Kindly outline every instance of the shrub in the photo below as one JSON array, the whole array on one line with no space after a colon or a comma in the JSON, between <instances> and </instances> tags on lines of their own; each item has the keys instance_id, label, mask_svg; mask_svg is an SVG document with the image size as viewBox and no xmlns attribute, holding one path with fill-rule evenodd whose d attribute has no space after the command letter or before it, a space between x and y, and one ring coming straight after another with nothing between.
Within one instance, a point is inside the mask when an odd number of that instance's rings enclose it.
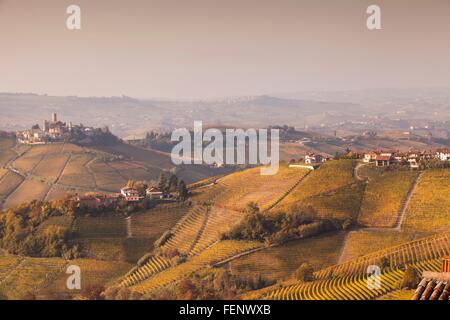
<instances>
[{"instance_id":1,"label":"shrub","mask_svg":"<svg viewBox=\"0 0 450 320\"><path fill-rule=\"evenodd\" d=\"M314 270L312 266L310 264L306 263L302 263L298 269L294 272L294 277L298 280L304 282L313 281L314 279Z\"/></svg>"},{"instance_id":2,"label":"shrub","mask_svg":"<svg viewBox=\"0 0 450 320\"><path fill-rule=\"evenodd\" d=\"M399 286L399 289L416 289L418 285L421 280L421 278L418 271L412 266L407 266L404 274Z\"/></svg>"},{"instance_id":3,"label":"shrub","mask_svg":"<svg viewBox=\"0 0 450 320\"><path fill-rule=\"evenodd\" d=\"M0 216L0 247L13 254L41 257L64 257L70 259L79 257L80 251L77 245L68 241L69 237L69 230L60 226L51 225L42 230L38 230L42 223L47 219L55 216L72 215L73 211L72 202L65 200L50 202L33 201L8 210L8 211Z\"/></svg>"},{"instance_id":4,"label":"shrub","mask_svg":"<svg viewBox=\"0 0 450 320\"><path fill-rule=\"evenodd\" d=\"M101 294L102 293L104 289L102 286L94 285L89 285L83 288L82 287L81 295L89 300L102 300L103 298Z\"/></svg>"},{"instance_id":5,"label":"shrub","mask_svg":"<svg viewBox=\"0 0 450 320\"><path fill-rule=\"evenodd\" d=\"M160 247L164 245L172 236L172 232L169 230L168 230L164 232L161 237L154 242L154 246L156 247Z\"/></svg>"},{"instance_id":6,"label":"shrub","mask_svg":"<svg viewBox=\"0 0 450 320\"><path fill-rule=\"evenodd\" d=\"M230 231L222 236L222 239L253 240L264 242L265 244L276 243L282 243L294 239L310 237L321 233L326 232L340 228L340 224L329 220L317 220L315 210L310 207L302 208L297 206L293 207L286 213L281 211L273 213L260 213L258 207L253 204L249 204L247 208L247 213L242 222Z\"/></svg>"},{"instance_id":7,"label":"shrub","mask_svg":"<svg viewBox=\"0 0 450 320\"><path fill-rule=\"evenodd\" d=\"M112 287L109 287L102 293L102 297L106 300L115 300L116 296L120 289L120 287L114 286L110 286Z\"/></svg>"}]
</instances>

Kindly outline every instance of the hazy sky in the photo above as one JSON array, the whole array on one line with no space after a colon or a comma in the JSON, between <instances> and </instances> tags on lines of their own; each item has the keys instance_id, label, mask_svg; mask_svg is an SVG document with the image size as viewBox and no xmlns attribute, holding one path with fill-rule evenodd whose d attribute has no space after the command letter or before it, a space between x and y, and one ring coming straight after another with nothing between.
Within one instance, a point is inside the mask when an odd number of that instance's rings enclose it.
<instances>
[{"instance_id":1,"label":"hazy sky","mask_svg":"<svg viewBox=\"0 0 450 320\"><path fill-rule=\"evenodd\" d=\"M450 0L215 0L52 0L0 0L0 92L32 92L59 95L107 96L123 94L136 97L203 98L312 90L324 90L397 87L450 86ZM82 10L82 31L70 31L66 29L66 7L71 4L78 4ZM369 4L381 5L383 30L369 31L366 27L366 10Z\"/></svg>"}]
</instances>

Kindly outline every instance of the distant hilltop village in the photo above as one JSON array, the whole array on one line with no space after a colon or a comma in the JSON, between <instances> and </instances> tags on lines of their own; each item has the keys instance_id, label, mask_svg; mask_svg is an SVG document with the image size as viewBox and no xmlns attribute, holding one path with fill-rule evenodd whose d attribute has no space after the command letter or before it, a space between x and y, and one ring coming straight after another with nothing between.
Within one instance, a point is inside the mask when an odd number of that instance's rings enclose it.
<instances>
[{"instance_id":1,"label":"distant hilltop village","mask_svg":"<svg viewBox=\"0 0 450 320\"><path fill-rule=\"evenodd\" d=\"M338 156L335 158L343 158L362 159L363 162L369 164L373 164L377 167L387 167L395 165L408 166L413 169L417 169L427 167L450 167L450 148L440 148L433 150L427 150L403 152L395 151L373 151L360 153L349 150L348 151L347 155ZM291 167L304 167L304 165L312 166L334 159L324 154L318 154L310 152L306 154L304 158L296 159L291 159L289 163Z\"/></svg>"},{"instance_id":2,"label":"distant hilltop village","mask_svg":"<svg viewBox=\"0 0 450 320\"><path fill-rule=\"evenodd\" d=\"M44 120L41 128L37 123L30 129L16 132L16 138L19 143L32 145L62 142L70 142L84 145L113 143L117 142L117 138L110 133L108 127L101 128L87 127L82 124L77 125L73 125L72 122L67 123L58 120L57 114L53 112L51 120Z\"/></svg>"}]
</instances>

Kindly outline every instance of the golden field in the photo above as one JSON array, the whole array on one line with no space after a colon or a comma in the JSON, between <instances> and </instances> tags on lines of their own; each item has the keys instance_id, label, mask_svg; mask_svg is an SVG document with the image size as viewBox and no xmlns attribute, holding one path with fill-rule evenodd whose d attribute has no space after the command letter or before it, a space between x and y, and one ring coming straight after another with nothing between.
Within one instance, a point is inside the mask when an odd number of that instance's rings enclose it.
<instances>
[{"instance_id":1,"label":"golden field","mask_svg":"<svg viewBox=\"0 0 450 320\"><path fill-rule=\"evenodd\" d=\"M402 229L419 232L433 232L446 231L450 230L450 170L427 170L422 175L414 193L412 196L409 207L407 208L402 226Z\"/></svg>"},{"instance_id":2,"label":"golden field","mask_svg":"<svg viewBox=\"0 0 450 320\"><path fill-rule=\"evenodd\" d=\"M358 220L359 225L370 227L391 227L395 226L400 210L410 188L418 174L411 171L384 171L376 170L370 177L364 193L361 210Z\"/></svg>"}]
</instances>

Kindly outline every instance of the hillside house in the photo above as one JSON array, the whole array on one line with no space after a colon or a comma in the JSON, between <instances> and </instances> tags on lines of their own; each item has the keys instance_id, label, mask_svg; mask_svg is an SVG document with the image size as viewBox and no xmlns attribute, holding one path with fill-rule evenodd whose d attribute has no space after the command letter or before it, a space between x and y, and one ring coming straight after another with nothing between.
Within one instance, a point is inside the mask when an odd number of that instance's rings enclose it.
<instances>
[{"instance_id":1,"label":"hillside house","mask_svg":"<svg viewBox=\"0 0 450 320\"><path fill-rule=\"evenodd\" d=\"M393 154L394 161L398 163L402 163L403 161L407 161L408 159L408 154L403 152L397 152Z\"/></svg>"},{"instance_id":2,"label":"hillside house","mask_svg":"<svg viewBox=\"0 0 450 320\"><path fill-rule=\"evenodd\" d=\"M132 187L125 187L121 189L121 194L125 199L128 202L139 202L143 200L145 198L139 192L139 191Z\"/></svg>"},{"instance_id":3,"label":"hillside house","mask_svg":"<svg viewBox=\"0 0 450 320\"><path fill-rule=\"evenodd\" d=\"M104 196L103 198L103 202L104 206L108 207L116 204L122 197L123 196L119 193L114 193L116 194L109 194Z\"/></svg>"},{"instance_id":4,"label":"hillside house","mask_svg":"<svg viewBox=\"0 0 450 320\"><path fill-rule=\"evenodd\" d=\"M99 199L94 196L77 196L75 199L78 204L79 209L80 208L91 209L96 209L100 207Z\"/></svg>"},{"instance_id":5,"label":"hillside house","mask_svg":"<svg viewBox=\"0 0 450 320\"><path fill-rule=\"evenodd\" d=\"M374 152L368 152L370 153L365 153L364 155L363 162L368 163L374 162L376 158L378 155L378 153Z\"/></svg>"},{"instance_id":6,"label":"hillside house","mask_svg":"<svg viewBox=\"0 0 450 320\"><path fill-rule=\"evenodd\" d=\"M406 161L408 161L410 168L414 169L418 169L419 167L419 163L417 159L418 158L410 158Z\"/></svg>"},{"instance_id":7,"label":"hillside house","mask_svg":"<svg viewBox=\"0 0 450 320\"><path fill-rule=\"evenodd\" d=\"M329 158L321 155L320 154L310 153L306 155L305 156L304 160L305 164L309 164L326 162Z\"/></svg>"},{"instance_id":8,"label":"hillside house","mask_svg":"<svg viewBox=\"0 0 450 320\"><path fill-rule=\"evenodd\" d=\"M139 202L143 201L145 197L138 195L129 195L131 196L126 196L125 199L127 202Z\"/></svg>"},{"instance_id":9,"label":"hillside house","mask_svg":"<svg viewBox=\"0 0 450 320\"><path fill-rule=\"evenodd\" d=\"M428 151L422 151L420 154L420 160L430 160L435 158L435 153L430 150L426 150Z\"/></svg>"},{"instance_id":10,"label":"hillside house","mask_svg":"<svg viewBox=\"0 0 450 320\"><path fill-rule=\"evenodd\" d=\"M436 156L439 160L444 161L450 161L450 149L438 149L436 152Z\"/></svg>"},{"instance_id":11,"label":"hillside house","mask_svg":"<svg viewBox=\"0 0 450 320\"><path fill-rule=\"evenodd\" d=\"M450 161L450 149L438 149L434 151L429 150L402 152L397 151L395 152L386 151L388 152L373 151L364 153L363 162L368 163L375 163L376 166L380 167L384 167L389 166L394 163L403 163L407 162L410 167L414 169L419 168L420 161L427 161L435 159L441 161Z\"/></svg>"},{"instance_id":12,"label":"hillside house","mask_svg":"<svg viewBox=\"0 0 450 320\"><path fill-rule=\"evenodd\" d=\"M419 161L420 159L420 152L409 152L408 155L408 159L413 159L413 158Z\"/></svg>"},{"instance_id":13,"label":"hillside house","mask_svg":"<svg viewBox=\"0 0 450 320\"><path fill-rule=\"evenodd\" d=\"M139 196L139 191L132 187L124 187L120 189L121 193L124 197L130 197Z\"/></svg>"},{"instance_id":14,"label":"hillside house","mask_svg":"<svg viewBox=\"0 0 450 320\"><path fill-rule=\"evenodd\" d=\"M379 154L381 155L377 155L377 156L375 159L375 163L377 167L386 167L391 165L393 160L393 159L392 155L387 155Z\"/></svg>"},{"instance_id":15,"label":"hillside house","mask_svg":"<svg viewBox=\"0 0 450 320\"><path fill-rule=\"evenodd\" d=\"M76 196L75 200L78 204L78 207L81 208L93 209L97 209L103 206L104 207L109 207L116 204L118 201L122 196L119 194L112 194L108 195L92 195Z\"/></svg>"},{"instance_id":16,"label":"hillside house","mask_svg":"<svg viewBox=\"0 0 450 320\"><path fill-rule=\"evenodd\" d=\"M147 187L146 193L147 197L153 200L168 200L176 198L176 194L174 193L167 193L155 187L149 187L148 189Z\"/></svg>"},{"instance_id":17,"label":"hillside house","mask_svg":"<svg viewBox=\"0 0 450 320\"><path fill-rule=\"evenodd\" d=\"M164 193L164 192L159 189L155 187L149 187L148 189L147 187L146 193L147 197L151 199L161 199L163 197Z\"/></svg>"}]
</instances>

